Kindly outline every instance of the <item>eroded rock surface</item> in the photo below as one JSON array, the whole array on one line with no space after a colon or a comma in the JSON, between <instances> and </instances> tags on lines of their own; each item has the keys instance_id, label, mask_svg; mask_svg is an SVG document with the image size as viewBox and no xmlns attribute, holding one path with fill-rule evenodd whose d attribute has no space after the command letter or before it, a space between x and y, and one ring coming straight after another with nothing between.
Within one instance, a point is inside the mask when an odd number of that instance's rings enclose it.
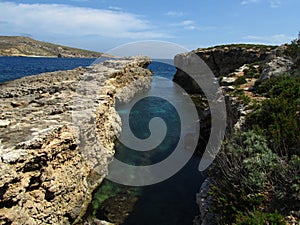
<instances>
[{"instance_id":1,"label":"eroded rock surface","mask_svg":"<svg viewBox=\"0 0 300 225\"><path fill-rule=\"evenodd\" d=\"M236 45L230 45L226 46L219 46L211 48L205 49L198 49L192 52L199 56L207 65L211 70L216 78L224 76L234 71L245 64L249 64L255 62L265 60L273 48L274 47L269 46L249 45L242 46ZM173 80L177 83L183 88L190 93L201 93L200 87L183 71L177 70ZM177 60L183 61L189 61L188 57L190 53L184 53L176 55Z\"/></svg>"},{"instance_id":2,"label":"eroded rock surface","mask_svg":"<svg viewBox=\"0 0 300 225\"><path fill-rule=\"evenodd\" d=\"M151 85L151 73L145 67L151 62L145 56L125 59L107 61L100 65L95 65L85 69L78 69L66 71L61 71L32 76L1 84L0 95L0 141L0 224L68 224L80 222L80 217L85 214L87 206L91 199L91 192L101 183L107 172L107 167L113 156L114 140L121 130L121 121L114 108L116 95L120 101L126 101L138 91ZM96 154L97 168L90 167L95 162L88 162L86 157L90 154ZM87 130L93 132L88 138L81 136L86 134ZM93 146L94 138L98 139L100 146ZM78 113L82 116L81 124L73 120L79 118ZM84 128L80 127L83 122L89 122ZM127 87L132 86L140 88L130 89L130 94ZM82 147L89 150L83 152ZM85 114L85 110L90 112Z\"/></svg>"},{"instance_id":3,"label":"eroded rock surface","mask_svg":"<svg viewBox=\"0 0 300 225\"><path fill-rule=\"evenodd\" d=\"M289 59L285 57L276 57L266 64L266 65L263 71L259 80L261 82L267 79L269 79L276 76L279 76L285 73L291 72L294 67L294 63Z\"/></svg>"}]
</instances>

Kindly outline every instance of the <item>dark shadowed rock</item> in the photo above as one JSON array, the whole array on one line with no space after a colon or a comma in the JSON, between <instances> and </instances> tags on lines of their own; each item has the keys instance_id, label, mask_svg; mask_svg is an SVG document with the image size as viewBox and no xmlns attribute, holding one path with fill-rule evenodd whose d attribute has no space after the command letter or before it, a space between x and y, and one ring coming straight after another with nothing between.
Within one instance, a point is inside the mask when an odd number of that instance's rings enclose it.
<instances>
[{"instance_id":1,"label":"dark shadowed rock","mask_svg":"<svg viewBox=\"0 0 300 225\"><path fill-rule=\"evenodd\" d=\"M198 49L192 52L201 58L209 67L217 78L228 74L234 71L245 64L247 64L259 61L265 60L268 55L273 47L271 46L247 45L230 45L226 46L221 46L205 49ZM185 72L178 69L174 77L173 81L177 83L187 91L190 93L201 93L201 89ZM184 63L187 59L187 53L184 53L176 55L177 60L182 60Z\"/></svg>"}]
</instances>

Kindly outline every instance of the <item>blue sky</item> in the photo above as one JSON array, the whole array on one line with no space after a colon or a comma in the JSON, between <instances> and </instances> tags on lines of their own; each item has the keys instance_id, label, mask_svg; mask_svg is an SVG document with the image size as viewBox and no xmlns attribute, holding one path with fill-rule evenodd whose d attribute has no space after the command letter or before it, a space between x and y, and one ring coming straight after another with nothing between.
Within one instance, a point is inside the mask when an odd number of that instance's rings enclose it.
<instances>
[{"instance_id":1,"label":"blue sky","mask_svg":"<svg viewBox=\"0 0 300 225\"><path fill-rule=\"evenodd\" d=\"M300 27L299 19L300 5L300 0L187 0L183 1L175 0L150 0L69 0L65 1L55 0L46 0L42 1L32 0L16 0L4 1L0 0L0 35L25 35L40 40L76 47L105 52L119 45L131 42L147 40L158 40L176 43L190 50L200 47L205 47L229 43L251 43L280 44L288 42L296 38Z\"/></svg>"}]
</instances>

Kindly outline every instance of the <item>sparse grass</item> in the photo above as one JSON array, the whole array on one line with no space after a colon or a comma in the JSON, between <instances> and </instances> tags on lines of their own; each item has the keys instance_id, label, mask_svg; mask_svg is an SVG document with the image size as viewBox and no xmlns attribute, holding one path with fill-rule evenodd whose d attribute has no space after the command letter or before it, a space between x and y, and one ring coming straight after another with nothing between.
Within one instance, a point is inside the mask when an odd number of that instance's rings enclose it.
<instances>
[{"instance_id":1,"label":"sparse grass","mask_svg":"<svg viewBox=\"0 0 300 225\"><path fill-rule=\"evenodd\" d=\"M245 94L243 90L236 90L232 92L231 95L231 96L239 98L238 99L239 104L244 105L249 105L251 101L251 98Z\"/></svg>"}]
</instances>

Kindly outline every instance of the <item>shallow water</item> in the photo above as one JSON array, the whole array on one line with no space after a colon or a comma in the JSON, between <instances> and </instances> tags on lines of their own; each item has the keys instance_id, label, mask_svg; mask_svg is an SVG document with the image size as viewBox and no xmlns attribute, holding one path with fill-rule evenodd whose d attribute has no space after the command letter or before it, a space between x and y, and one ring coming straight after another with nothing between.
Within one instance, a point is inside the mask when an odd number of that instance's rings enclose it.
<instances>
[{"instance_id":1,"label":"shallow water","mask_svg":"<svg viewBox=\"0 0 300 225\"><path fill-rule=\"evenodd\" d=\"M170 178L162 182L148 186L136 187L131 187L122 185L106 180L95 193L93 203L93 210L92 214L100 219L112 220L114 222L125 225L187 225L191 224L195 216L199 214L198 207L196 204L196 195L206 175L198 171L198 166L201 159L196 156L192 156L188 163L177 173ZM150 97L139 103L141 105L134 107L130 112L126 106L116 107L120 115L130 114L131 128L134 134L140 138L147 138L150 134L147 128L150 118L157 117L163 118L168 128L165 140L154 150L143 152L138 152L128 148L117 141L116 148L116 158L128 164L135 165L149 165L160 161L168 157L176 146L180 137L185 134L180 133L180 119L173 106L166 101L156 98ZM176 102L178 95L184 94L177 92L171 79L177 70L172 66L154 61L149 67L154 72L154 76L161 76L169 79L169 81L154 79L149 95L153 92L153 87L158 86L163 93ZM108 214L118 214L116 215L108 216Z\"/></svg>"}]
</instances>

